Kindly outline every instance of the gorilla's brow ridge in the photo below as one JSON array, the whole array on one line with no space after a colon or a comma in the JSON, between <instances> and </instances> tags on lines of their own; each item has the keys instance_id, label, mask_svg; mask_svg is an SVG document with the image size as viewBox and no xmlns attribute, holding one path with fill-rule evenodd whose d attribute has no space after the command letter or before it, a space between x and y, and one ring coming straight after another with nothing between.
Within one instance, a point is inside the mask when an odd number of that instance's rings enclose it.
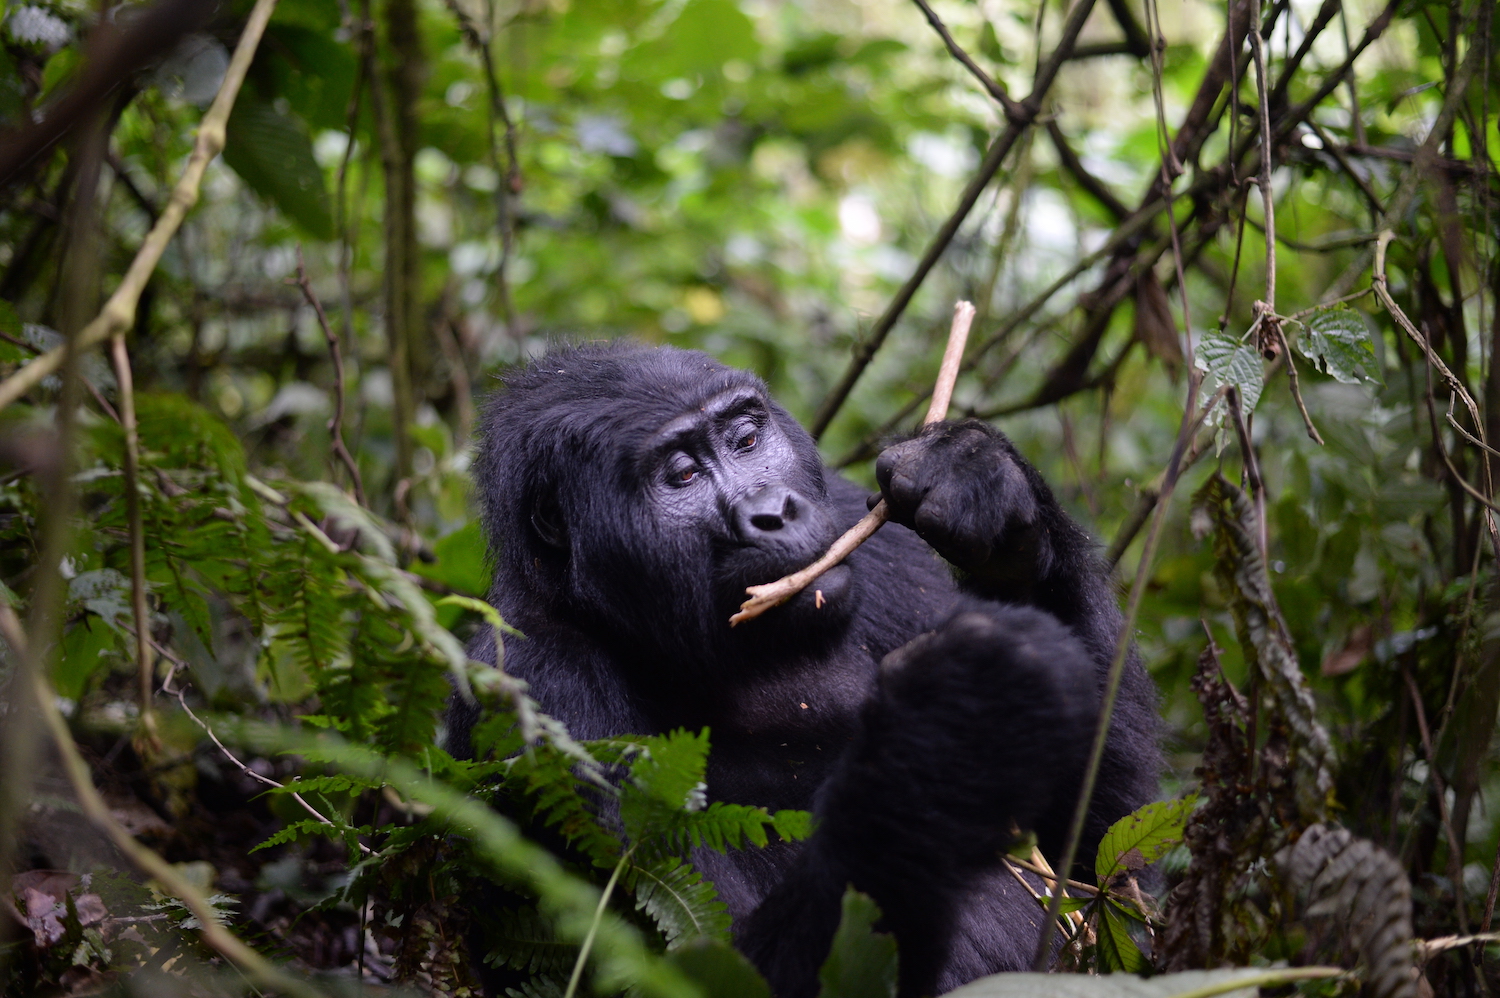
<instances>
[{"instance_id":1,"label":"gorilla's brow ridge","mask_svg":"<svg viewBox=\"0 0 1500 998\"><path fill-rule=\"evenodd\" d=\"M768 403L760 391L750 385L739 385L708 398L697 411L684 413L671 419L652 436L648 451L658 452L690 442L701 432L705 416L711 425L720 425L752 409L768 410Z\"/></svg>"}]
</instances>

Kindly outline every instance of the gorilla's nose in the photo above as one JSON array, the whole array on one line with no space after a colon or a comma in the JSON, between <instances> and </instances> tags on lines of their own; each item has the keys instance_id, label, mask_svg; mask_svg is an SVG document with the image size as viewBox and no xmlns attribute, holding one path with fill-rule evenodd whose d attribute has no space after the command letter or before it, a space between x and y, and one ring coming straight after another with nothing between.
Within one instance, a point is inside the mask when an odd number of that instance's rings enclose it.
<instances>
[{"instance_id":1,"label":"gorilla's nose","mask_svg":"<svg viewBox=\"0 0 1500 998\"><path fill-rule=\"evenodd\" d=\"M744 499L740 506L738 519L741 535L749 539L761 534L779 531L797 519L799 511L798 498L793 490L780 486L769 485L761 488Z\"/></svg>"}]
</instances>

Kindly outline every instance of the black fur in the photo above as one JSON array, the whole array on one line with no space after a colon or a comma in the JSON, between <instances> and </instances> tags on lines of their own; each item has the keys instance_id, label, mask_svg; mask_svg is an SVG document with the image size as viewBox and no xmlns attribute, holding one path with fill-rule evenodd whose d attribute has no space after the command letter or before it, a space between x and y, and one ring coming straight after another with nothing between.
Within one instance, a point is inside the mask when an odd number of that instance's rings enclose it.
<instances>
[{"instance_id":1,"label":"black fur","mask_svg":"<svg viewBox=\"0 0 1500 998\"><path fill-rule=\"evenodd\" d=\"M1015 828L1034 829L1049 856L1060 852L1121 618L1106 573L1087 534L1065 514L1038 473L993 428L975 421L939 424L883 453L876 474L895 521L797 598L731 630L727 622L748 585L770 581L810 562L865 511L864 493L824 468L811 439L752 376L692 352L618 345L559 350L509 377L485 413L475 475L496 570L490 601L528 637L506 643L506 670L528 681L537 700L581 738L710 726L709 799L816 811L819 827L808 843L694 856L732 910L739 945L766 974L780 998L813 996L848 883L874 896L899 941L902 995L937 994L986 973L1026 968L1036 941L1039 905L996 860ZM1154 797L1158 767L1155 689L1133 656L1122 687L1081 856L1087 859L1108 824ZM464 746L473 719L457 706L450 719L454 746ZM474 653L494 661L492 635Z\"/></svg>"}]
</instances>

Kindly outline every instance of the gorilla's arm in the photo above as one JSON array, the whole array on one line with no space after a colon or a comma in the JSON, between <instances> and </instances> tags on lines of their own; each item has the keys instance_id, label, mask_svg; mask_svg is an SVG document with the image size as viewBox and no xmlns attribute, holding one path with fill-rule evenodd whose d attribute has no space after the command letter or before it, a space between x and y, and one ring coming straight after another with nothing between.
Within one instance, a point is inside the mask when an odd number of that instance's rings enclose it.
<instances>
[{"instance_id":1,"label":"gorilla's arm","mask_svg":"<svg viewBox=\"0 0 1500 998\"><path fill-rule=\"evenodd\" d=\"M892 521L910 527L962 573L961 585L975 595L1005 603L1033 605L1052 614L1075 631L1098 659L1111 657L1122 620L1104 564L1091 537L1063 509L1042 477L1001 432L978 420L936 423L915 437L886 449L877 460L876 475Z\"/></svg>"},{"instance_id":2,"label":"gorilla's arm","mask_svg":"<svg viewBox=\"0 0 1500 998\"><path fill-rule=\"evenodd\" d=\"M792 866L752 915L737 926L738 944L768 977L778 998L801 998L817 993L817 974L839 920L841 897L847 884L872 896L883 911L882 928L897 934L902 995L934 994L940 971L955 972L951 949L977 880L1020 828L1032 828L1056 798L1075 786L1088 748L1076 733L1091 728L1097 707L1093 665L1082 644L1052 617L1034 610L966 599L948 622L886 657L876 691L863 710L860 733L820 791L816 803L817 829ZM987 965L1019 970L1029 962L1038 922L1035 901L1006 878L994 899L1015 908L987 925L1010 927L1011 935L992 941Z\"/></svg>"},{"instance_id":3,"label":"gorilla's arm","mask_svg":"<svg viewBox=\"0 0 1500 998\"><path fill-rule=\"evenodd\" d=\"M961 572L961 587L976 596L1005 603L1029 605L1046 611L1073 630L1094 659L1101 688L1124 623L1106 566L1091 536L1066 513L1041 475L997 429L977 420L934 423L917 436L886 449L877 460L876 476L893 521L909 526ZM1110 823L1154 797L1160 756L1156 744L1156 692L1131 648L1079 858L1091 867L1092 850ZM1060 850L1073 804L1059 801L1036 828L1049 852Z\"/></svg>"}]
</instances>

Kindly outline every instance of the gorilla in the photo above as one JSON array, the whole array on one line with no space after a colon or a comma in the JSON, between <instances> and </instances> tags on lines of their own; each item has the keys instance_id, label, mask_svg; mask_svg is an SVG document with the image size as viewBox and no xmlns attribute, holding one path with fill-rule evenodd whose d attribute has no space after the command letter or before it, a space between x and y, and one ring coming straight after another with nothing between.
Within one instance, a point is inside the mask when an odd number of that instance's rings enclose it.
<instances>
[{"instance_id":1,"label":"gorilla","mask_svg":"<svg viewBox=\"0 0 1500 998\"><path fill-rule=\"evenodd\" d=\"M527 637L506 644L505 665L579 739L710 728L707 799L815 812L815 832L807 841L693 857L731 910L737 946L761 969L780 998L814 996L848 884L873 897L899 944L901 995L936 995L987 973L1028 968L1042 922L1042 908L999 859L1021 830L1033 831L1054 863L1063 846L1122 618L1104 564L1088 534L1065 513L1040 475L999 431L975 419L934 424L880 454L875 474L893 522L792 600L732 629L728 621L752 584L769 582L812 562L867 509L865 492L823 465L811 436L769 395L762 380L693 351L614 344L556 349L507 377L484 413L475 465L477 491L495 569L489 601ZM1155 686L1132 653L1115 711L1080 856L1090 860L1105 828L1156 796L1159 764ZM467 720L455 709L453 744L467 745ZM494 662L494 635L485 636L473 655Z\"/></svg>"}]
</instances>

